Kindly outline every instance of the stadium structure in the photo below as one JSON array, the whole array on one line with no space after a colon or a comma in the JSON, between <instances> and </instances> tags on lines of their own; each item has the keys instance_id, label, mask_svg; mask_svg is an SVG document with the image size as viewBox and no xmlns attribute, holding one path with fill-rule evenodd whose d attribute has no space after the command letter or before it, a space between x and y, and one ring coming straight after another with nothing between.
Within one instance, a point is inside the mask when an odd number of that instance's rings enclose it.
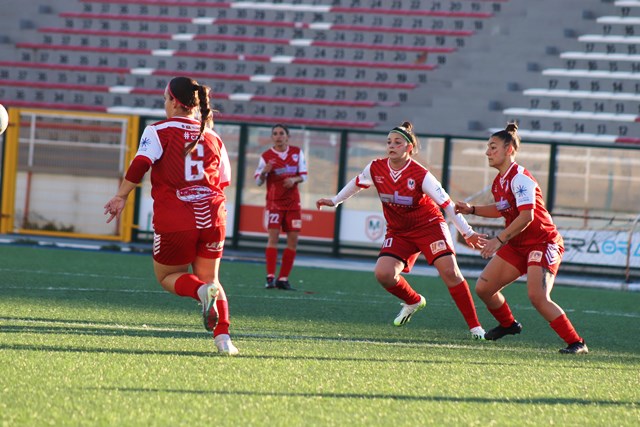
<instances>
[{"instance_id":1,"label":"stadium structure","mask_svg":"<svg viewBox=\"0 0 640 427\"><path fill-rule=\"evenodd\" d=\"M2 232L72 233L128 241L148 232L148 197L143 186L126 219L115 228L87 220L114 188L133 152L143 124L163 117L162 93L170 77L187 74L212 87L220 132L229 146L236 171L230 201L234 247L264 237L254 217L264 195L250 185L258 153L269 142L265 132L272 123L287 123L309 154L311 179L303 201L310 223L325 231L307 236L310 247L326 246L333 254L377 246L381 227L373 198L364 198L333 216L311 218L315 198L336 190L372 156L388 129L407 119L413 122L427 148L424 157L454 198L483 199L492 176L483 157L487 134L517 119L525 145L521 161L538 176L549 206L561 225L581 232L566 237L574 246L576 262L583 265L593 261L584 254L615 254L617 267L637 268L640 264L640 247L634 235L640 203L640 56L639 52L640 1L632 0L310 0L269 1L91 0L25 1L5 0L0 29L0 102L11 111L12 125L3 140ZM46 203L54 182L72 212L45 215L38 205ZM91 200L75 201L84 183L95 187ZM360 235L349 234L353 224L363 224Z\"/></svg>"}]
</instances>

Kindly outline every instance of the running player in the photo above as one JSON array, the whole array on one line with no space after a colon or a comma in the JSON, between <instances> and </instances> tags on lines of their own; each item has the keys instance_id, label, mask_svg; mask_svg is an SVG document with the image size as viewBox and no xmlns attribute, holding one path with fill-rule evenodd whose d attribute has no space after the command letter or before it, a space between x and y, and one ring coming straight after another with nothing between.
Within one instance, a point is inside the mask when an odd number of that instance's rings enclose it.
<instances>
[{"instance_id":1,"label":"running player","mask_svg":"<svg viewBox=\"0 0 640 427\"><path fill-rule=\"evenodd\" d=\"M230 184L230 164L225 146L217 133L212 130L213 114L209 102L209 88L187 77L174 77L164 91L164 103L167 119L146 127L141 138L137 154L129 167L116 195L106 203L104 213L109 215L107 223L119 218L129 195L151 167L154 230L153 261L156 278L165 290L180 296L191 297L202 304L204 327L213 332L214 342L219 352L228 355L235 355L239 353L229 337L229 315L227 299L218 275L226 231L226 214L224 188Z\"/></svg>"},{"instance_id":2,"label":"running player","mask_svg":"<svg viewBox=\"0 0 640 427\"><path fill-rule=\"evenodd\" d=\"M479 249L482 236L475 233L462 216L454 213L454 206L447 193L436 178L427 169L411 158L418 151L418 141L409 122L404 122L401 126L395 127L389 132L387 139L387 157L373 160L334 197L319 199L316 203L318 210L323 206L336 206L366 188L374 186L379 194L387 226L387 232L374 271L377 280L387 291L403 301L402 308L394 321L394 325L401 326L407 323L415 312L425 307L426 299L415 291L400 273L410 271L422 252L428 263L436 268L463 316L474 339L483 339L485 333L478 319L468 284L458 267L451 235L441 209L449 215L469 246Z\"/></svg>"}]
</instances>

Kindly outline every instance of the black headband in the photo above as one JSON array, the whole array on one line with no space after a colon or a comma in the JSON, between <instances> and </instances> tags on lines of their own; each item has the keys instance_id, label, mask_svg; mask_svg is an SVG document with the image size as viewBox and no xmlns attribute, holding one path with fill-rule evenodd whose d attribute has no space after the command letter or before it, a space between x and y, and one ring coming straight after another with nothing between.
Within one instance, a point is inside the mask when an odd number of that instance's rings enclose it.
<instances>
[{"instance_id":1,"label":"black headband","mask_svg":"<svg viewBox=\"0 0 640 427\"><path fill-rule=\"evenodd\" d=\"M400 134L405 138L408 143L413 144L414 144L413 138L412 137L410 133L403 127L395 127L389 132L395 132Z\"/></svg>"}]
</instances>

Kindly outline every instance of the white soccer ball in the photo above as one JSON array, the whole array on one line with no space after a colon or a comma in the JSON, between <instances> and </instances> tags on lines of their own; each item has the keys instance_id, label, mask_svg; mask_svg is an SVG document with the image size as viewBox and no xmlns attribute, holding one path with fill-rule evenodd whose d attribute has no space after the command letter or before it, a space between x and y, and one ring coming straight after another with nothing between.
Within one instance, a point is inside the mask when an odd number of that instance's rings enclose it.
<instances>
[{"instance_id":1,"label":"white soccer ball","mask_svg":"<svg viewBox=\"0 0 640 427\"><path fill-rule=\"evenodd\" d=\"M0 104L0 135L4 133L8 126L9 122L8 112L2 104Z\"/></svg>"}]
</instances>

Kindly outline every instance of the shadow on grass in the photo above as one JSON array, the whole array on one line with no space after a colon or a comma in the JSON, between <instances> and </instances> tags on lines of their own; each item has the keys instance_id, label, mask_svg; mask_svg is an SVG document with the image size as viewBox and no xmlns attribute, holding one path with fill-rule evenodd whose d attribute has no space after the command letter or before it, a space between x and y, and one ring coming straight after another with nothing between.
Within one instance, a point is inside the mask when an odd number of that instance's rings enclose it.
<instances>
[{"instance_id":1,"label":"shadow on grass","mask_svg":"<svg viewBox=\"0 0 640 427\"><path fill-rule=\"evenodd\" d=\"M349 393L277 392L214 390L191 390L148 388L110 387L86 387L81 390L102 391L112 391L138 393L171 393L201 395L221 395L258 397L317 398L350 399L387 400L437 402L473 403L490 404L549 405L618 406L622 407L627 406L634 407L640 404L638 401L620 401L596 399L564 398L551 397L529 398L458 397L446 396L419 396L395 394L363 394Z\"/></svg>"},{"instance_id":2,"label":"shadow on grass","mask_svg":"<svg viewBox=\"0 0 640 427\"><path fill-rule=\"evenodd\" d=\"M92 336L173 339L211 339L209 333L202 331L173 331L134 329L68 328L68 327L4 325L0 330L1 333L14 334L31 333L49 335L88 335ZM121 354L128 355L162 355L208 357L218 356L214 349L207 351L172 350L93 347L85 347L65 345L37 345L0 343L0 350L29 351L48 351L52 352ZM309 355L294 356L263 353L264 354L240 354L243 359L266 360L305 360L343 362L402 363L419 363L432 365L457 365L460 360L449 360L405 358L368 358ZM435 345L426 341L418 342L414 340L388 340L382 339L334 337L301 335L293 336L282 336L251 334L234 334L235 338L259 339L273 341L320 341L344 344L365 343L410 346L417 348ZM637 366L612 366L608 363L604 365L589 363L576 363L575 356L564 356L568 363L563 367L567 369L596 370L637 371ZM486 357L479 357L477 361L465 361L466 364L484 367L494 366L501 367L508 366L519 367L523 362L506 362L502 359L493 361ZM558 367L558 358L549 357L549 366ZM593 362L593 356L577 356L579 360ZM525 349L521 349L534 357L540 353ZM474 348L465 348L464 351L474 351ZM539 361L535 361L539 365L544 365ZM482 346L479 351L485 350Z\"/></svg>"}]
</instances>

